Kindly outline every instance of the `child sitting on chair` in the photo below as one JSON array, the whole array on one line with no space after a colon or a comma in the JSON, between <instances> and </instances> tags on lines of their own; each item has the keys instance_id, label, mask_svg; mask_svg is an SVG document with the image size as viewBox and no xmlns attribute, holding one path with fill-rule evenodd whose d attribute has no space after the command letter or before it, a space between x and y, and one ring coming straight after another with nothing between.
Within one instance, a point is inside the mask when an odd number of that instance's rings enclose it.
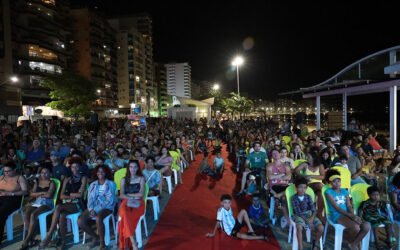
<instances>
[{"instance_id":1,"label":"child sitting on chair","mask_svg":"<svg viewBox=\"0 0 400 250\"><path fill-rule=\"evenodd\" d=\"M388 218L386 211L386 203L380 200L379 189L375 186L370 186L367 190L368 195L369 199L361 203L359 210L359 214L365 221L369 222L372 228L373 228L373 232L375 236L377 248L380 249L378 245L377 229L382 223L385 227L387 235L387 243L390 250L393 246L392 245L393 241L392 236L392 224Z\"/></svg>"},{"instance_id":2,"label":"child sitting on chair","mask_svg":"<svg viewBox=\"0 0 400 250\"><path fill-rule=\"evenodd\" d=\"M205 237L214 237L217 229L220 228L229 236L236 238L248 240L262 240L262 239L266 240L267 238L266 236L262 236L256 235L252 227L246 210L242 209L239 213L238 217L235 220L231 207L231 202L232 198L229 194L225 194L220 197L221 206L218 210L217 215L217 220L216 224L212 233L207 233ZM240 230L244 225L244 222L248 228L248 234L242 233L241 234Z\"/></svg>"},{"instance_id":3,"label":"child sitting on chair","mask_svg":"<svg viewBox=\"0 0 400 250\"><path fill-rule=\"evenodd\" d=\"M370 225L359 217L354 214L354 211L350 201L349 192L345 189L341 188L341 178L340 173L336 170L331 169L326 172L325 179L329 183L331 187L326 190L325 193L326 201L329 212L327 217L335 224L342 224L345 228L345 233L342 235L349 235L348 244L349 249L353 250L357 250L360 243L364 236L368 233L370 229Z\"/></svg>"},{"instance_id":4,"label":"child sitting on chair","mask_svg":"<svg viewBox=\"0 0 400 250\"><path fill-rule=\"evenodd\" d=\"M295 185L298 192L293 196L291 200L293 208L293 214L292 218L296 225L297 235L299 250L303 250L303 239L302 235L303 229L315 230L316 233L315 238L312 242L312 250L319 249L316 244L320 239L322 235L324 228L322 223L316 216L316 209L313 201L311 197L306 193L308 180L303 177L301 177L295 180Z\"/></svg>"}]
</instances>

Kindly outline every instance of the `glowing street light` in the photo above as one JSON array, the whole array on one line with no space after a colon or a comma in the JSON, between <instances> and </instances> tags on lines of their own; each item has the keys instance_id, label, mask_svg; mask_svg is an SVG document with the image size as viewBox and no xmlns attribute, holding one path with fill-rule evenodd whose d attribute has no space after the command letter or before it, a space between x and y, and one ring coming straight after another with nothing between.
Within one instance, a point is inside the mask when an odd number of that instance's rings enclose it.
<instances>
[{"instance_id":1,"label":"glowing street light","mask_svg":"<svg viewBox=\"0 0 400 250\"><path fill-rule=\"evenodd\" d=\"M237 91L239 96L240 96L239 85L239 66L241 66L244 62L244 61L243 57L239 56L236 56L232 62L232 66L236 66L237 76Z\"/></svg>"},{"instance_id":2,"label":"glowing street light","mask_svg":"<svg viewBox=\"0 0 400 250\"><path fill-rule=\"evenodd\" d=\"M101 90L99 89L97 89L97 93L101 93Z\"/></svg>"},{"instance_id":3,"label":"glowing street light","mask_svg":"<svg viewBox=\"0 0 400 250\"><path fill-rule=\"evenodd\" d=\"M212 88L212 89L216 91L220 89L220 85L217 83L215 83Z\"/></svg>"},{"instance_id":4,"label":"glowing street light","mask_svg":"<svg viewBox=\"0 0 400 250\"><path fill-rule=\"evenodd\" d=\"M6 80L1 83L0 82L0 86L1 86L9 82L15 83L19 81L19 78L16 76L10 76L12 77L8 77L10 78Z\"/></svg>"}]
</instances>

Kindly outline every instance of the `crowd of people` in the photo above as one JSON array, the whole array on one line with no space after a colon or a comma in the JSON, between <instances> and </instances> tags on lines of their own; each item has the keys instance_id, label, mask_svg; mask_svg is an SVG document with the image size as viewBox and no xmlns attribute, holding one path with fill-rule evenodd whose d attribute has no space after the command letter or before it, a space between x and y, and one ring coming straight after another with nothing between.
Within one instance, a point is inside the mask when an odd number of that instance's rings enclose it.
<instances>
[{"instance_id":1,"label":"crowd of people","mask_svg":"<svg viewBox=\"0 0 400 250\"><path fill-rule=\"evenodd\" d=\"M206 124L188 120L176 121L169 119L161 119L148 122L146 126L135 126L128 120L122 119L104 120L98 127L84 122L59 120L31 122L26 121L19 128L2 120L0 139L0 224L4 226L9 214L22 207L25 212L23 240L21 250L36 246L42 249L48 246L56 246L60 249L65 249L67 230L67 216L80 213L78 223L80 229L92 239L88 248L97 246L105 250L104 230L103 219L112 214L118 216L119 245L122 250L132 247L136 250L135 228L144 212L145 206L144 196L156 196L162 200L164 176L171 176L173 170L177 170L178 180L182 184L181 171L181 164L189 164L199 131L207 127ZM38 215L53 210L51 221L45 239L40 242L35 240L39 222ZM114 182L116 172L126 168L126 173L120 181ZM0 226L1 241L3 239L4 227ZM95 223L97 231L90 225ZM217 164L221 165L221 161L217 160ZM57 236L54 241L54 236L57 231Z\"/></svg>"},{"instance_id":2,"label":"crowd of people","mask_svg":"<svg viewBox=\"0 0 400 250\"><path fill-rule=\"evenodd\" d=\"M308 133L294 125L281 127L271 120L249 120L242 121L226 121L222 123L224 138L227 142L231 153L236 155L237 161L236 171L242 176L241 186L237 196L254 195L265 197L267 206L276 204L282 210L281 228L289 227L291 219L296 223L299 249L303 249L302 238L302 229L313 229L316 233L313 242L313 249L318 249L318 243L322 234L323 224L328 223L327 219L345 226L348 245L350 249L358 249L359 244L371 227L376 231L377 227L383 225L387 227L387 247L392 248L396 242L393 236L393 221L389 220L388 209L381 210L376 195L389 193L387 202L391 204L395 215L400 214L399 205L399 173L400 156L398 148L392 155L378 142L376 131L369 129L355 131L313 131ZM360 183L370 185L368 192L370 199L364 202L355 213L349 195L351 187ZM291 184L297 188L297 194L289 201L286 190ZM307 188L311 189L316 197L316 203L304 192ZM388 213L383 218L376 218L378 207L381 214ZM254 182L256 176L258 189L249 184ZM349 177L341 175L344 168ZM274 223L275 214L270 214L270 217ZM330 211L324 213L326 203ZM274 213L274 207L269 207L270 213ZM291 218L289 208L293 209ZM382 247L377 239L378 248Z\"/></svg>"},{"instance_id":3,"label":"crowd of people","mask_svg":"<svg viewBox=\"0 0 400 250\"><path fill-rule=\"evenodd\" d=\"M229 235L244 239L267 239L262 235L256 235L252 227L268 227L268 215L274 208L264 208L260 200L273 201L282 212L281 227L287 227L292 218L296 223L299 248L302 249L302 230L306 228L314 229L316 233L312 248L317 248L327 216L336 223L344 225L349 232L348 246L354 250L372 225L374 229L382 223L387 226L388 247L392 247L395 242L392 236L392 221L376 217L374 208L382 206L377 196L389 190L395 220L400 217L400 155L399 149L392 155L382 147L376 138L376 132L371 130L358 133L349 133L345 131L313 131L308 133L304 126L280 126L276 121L260 119L212 121L178 120L162 118L147 121L146 126L133 126L129 120L121 119L106 120L96 126L77 121L56 120L30 123L26 120L20 128L3 121L1 125L0 146L0 225L4 225L9 215L22 206L25 210L23 250L37 245L41 249L54 244L63 249L66 244L66 216L81 212L78 223L80 229L92 238L90 246L105 249L103 219L111 214L119 215L119 249L136 248L135 228L145 208L143 196L157 196L162 200L164 176L171 176L175 169L179 183L183 183L181 175L182 165L189 165L195 153L202 153L204 157L198 172L222 178L225 162L220 153L222 143L226 143L229 154L236 157L234 168L242 181L237 196L251 195L252 203L248 211L242 210L235 221L230 207L232 196L221 195L221 206L217 214L217 223L213 232L206 235L212 238L219 226ZM337 168L347 169L351 174L350 186L362 183L372 185L368 192L371 198L360 206L359 215L354 214L348 191L341 186L343 177ZM46 238L40 242L35 241L38 223L38 214L54 209ZM290 200L286 200L286 190L293 183L298 191ZM119 183L114 182L114 174L124 168L127 172ZM316 197L316 204L306 193L307 188L311 188ZM293 216L289 218L288 201L293 205ZM325 197L330 213L323 213ZM239 233L243 225L248 227L248 234ZM323 189L326 184L330 185L324 196ZM96 224L97 232L91 227L89 222ZM212 152L214 156L210 165L208 159ZM4 227L0 227L0 237L4 235ZM56 230L58 236L56 241L52 240ZM57 195L57 184L60 190Z\"/></svg>"}]
</instances>

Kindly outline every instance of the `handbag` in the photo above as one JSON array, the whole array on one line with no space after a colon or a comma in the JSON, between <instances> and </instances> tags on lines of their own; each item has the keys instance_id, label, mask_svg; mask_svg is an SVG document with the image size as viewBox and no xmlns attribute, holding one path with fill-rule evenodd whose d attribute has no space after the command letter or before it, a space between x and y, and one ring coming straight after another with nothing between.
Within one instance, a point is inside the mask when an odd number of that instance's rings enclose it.
<instances>
[{"instance_id":1,"label":"handbag","mask_svg":"<svg viewBox=\"0 0 400 250\"><path fill-rule=\"evenodd\" d=\"M139 207L141 202L139 201L141 200L135 199L128 199L127 202L127 206L131 208L137 208Z\"/></svg>"}]
</instances>

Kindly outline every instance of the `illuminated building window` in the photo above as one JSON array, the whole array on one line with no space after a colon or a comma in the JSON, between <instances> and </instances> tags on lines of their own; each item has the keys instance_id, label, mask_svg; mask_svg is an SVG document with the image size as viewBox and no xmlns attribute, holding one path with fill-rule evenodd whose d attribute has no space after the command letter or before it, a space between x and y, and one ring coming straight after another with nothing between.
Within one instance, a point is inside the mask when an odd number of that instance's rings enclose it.
<instances>
[{"instance_id":1,"label":"illuminated building window","mask_svg":"<svg viewBox=\"0 0 400 250\"><path fill-rule=\"evenodd\" d=\"M55 0L42 0L43 3L50 5L55 5Z\"/></svg>"},{"instance_id":2,"label":"illuminated building window","mask_svg":"<svg viewBox=\"0 0 400 250\"><path fill-rule=\"evenodd\" d=\"M62 70L60 66L49 64L41 62L37 62L31 61L29 63L29 67L33 70L48 73L62 73Z\"/></svg>"},{"instance_id":3,"label":"illuminated building window","mask_svg":"<svg viewBox=\"0 0 400 250\"><path fill-rule=\"evenodd\" d=\"M49 50L44 48L40 48L39 46L35 45L29 45L29 56L33 57L37 57L49 60L57 60L58 56L53 52Z\"/></svg>"}]
</instances>

